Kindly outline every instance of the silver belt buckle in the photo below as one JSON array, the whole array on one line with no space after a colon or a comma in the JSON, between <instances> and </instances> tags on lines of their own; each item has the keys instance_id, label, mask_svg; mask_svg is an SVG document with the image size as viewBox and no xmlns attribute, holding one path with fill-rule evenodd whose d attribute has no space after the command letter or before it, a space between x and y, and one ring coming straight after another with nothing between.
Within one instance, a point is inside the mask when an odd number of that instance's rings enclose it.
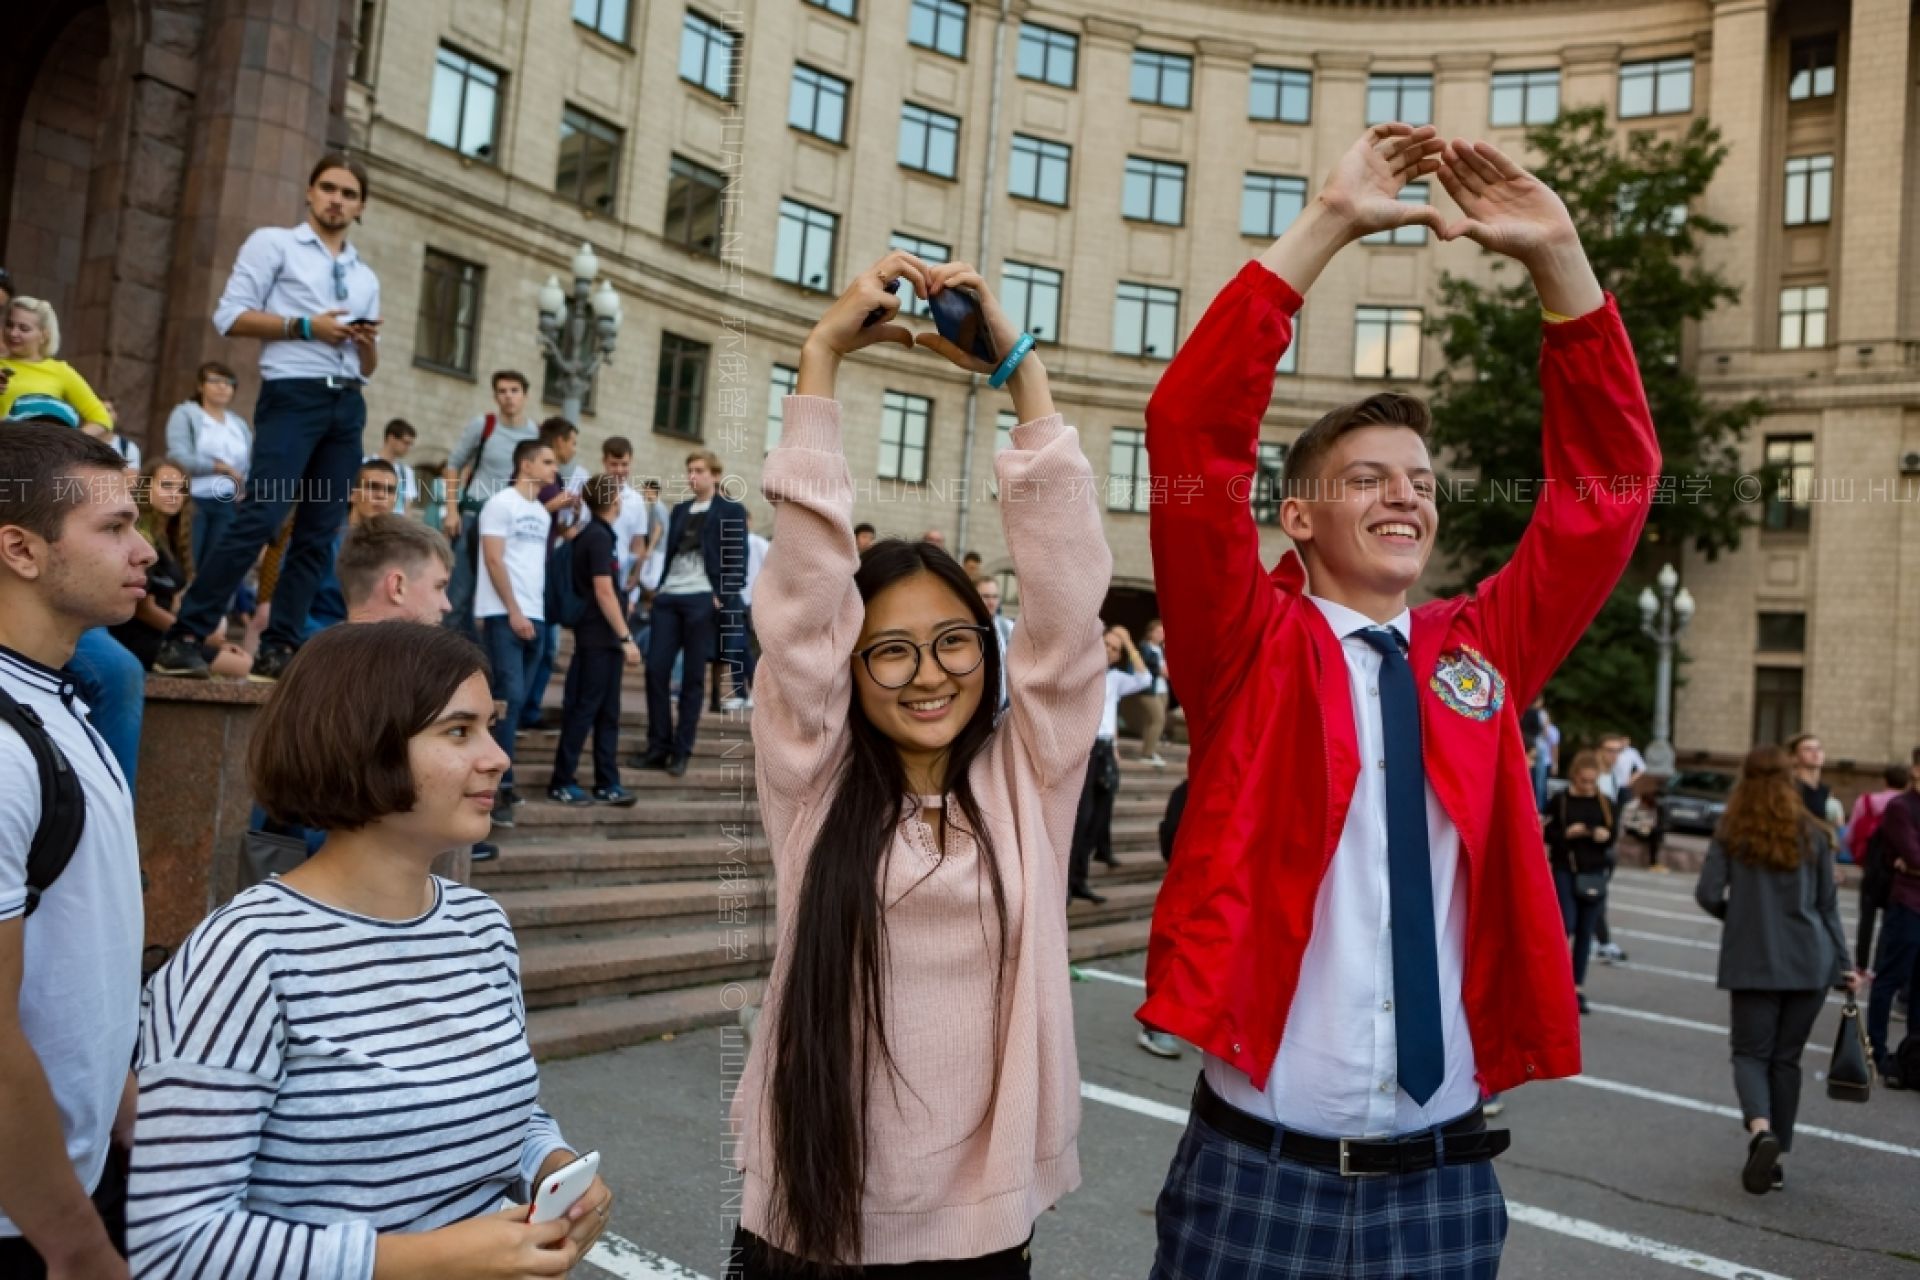
<instances>
[{"instance_id":1,"label":"silver belt buckle","mask_svg":"<svg viewBox=\"0 0 1920 1280\"><path fill-rule=\"evenodd\" d=\"M1350 1167L1350 1140L1344 1138L1339 1140L1339 1163L1338 1172L1343 1177L1353 1177L1384 1176L1383 1171L1353 1171Z\"/></svg>"}]
</instances>

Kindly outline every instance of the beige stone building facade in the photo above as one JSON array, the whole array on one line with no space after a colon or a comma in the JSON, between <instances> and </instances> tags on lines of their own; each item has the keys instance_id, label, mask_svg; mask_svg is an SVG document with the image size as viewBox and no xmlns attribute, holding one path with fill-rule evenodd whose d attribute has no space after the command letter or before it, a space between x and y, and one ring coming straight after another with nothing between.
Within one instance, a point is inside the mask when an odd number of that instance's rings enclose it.
<instances>
[{"instance_id":1,"label":"beige stone building facade","mask_svg":"<svg viewBox=\"0 0 1920 1280\"><path fill-rule=\"evenodd\" d=\"M583 421L588 448L616 433L636 443L639 471L673 477L695 443L717 450L752 497L801 337L832 291L894 243L975 263L1039 337L1059 402L1109 481L1108 535L1117 557L1113 617L1138 623L1152 612L1142 412L1165 361L1226 279L1280 231L1341 150L1374 118L1408 118L1519 148L1524 128L1567 106L1603 104L1624 128L1676 135L1701 114L1721 127L1732 152L1702 209L1735 229L1712 250L1743 296L1703 325L1690 356L1712 395L1766 394L1776 409L1749 437L1747 462L1791 461L1798 486L1732 556L1678 565L1698 602L1676 714L1676 745L1723 755L1804 725L1825 734L1831 757L1871 764L1903 755L1920 737L1920 156L1914 97L1920 36L1913 0L1161 0L494 0L338 0L287 60L332 97L324 137L353 145L371 164L373 199L356 242L384 280L384 362L369 397L373 424L405 416L433 456L487 400L487 373L514 366L542 380L535 330L539 286L589 240L623 302L626 322ZM935 529L1007 569L990 479L1006 399L926 356L894 349L849 361L841 385L861 516L889 534ZM1478 250L1408 235L1343 253L1312 292L1263 431L1262 461L1276 476L1289 439L1327 408L1382 385L1419 385L1439 357L1418 331L1441 272L1486 272ZM231 208L176 250L182 300L207 305L247 225ZM257 180L250 212L296 201ZM207 29L229 8L265 25L264 5L222 0ZM117 1L108 8L156 19L170 6ZM287 143L286 173L304 177L304 149ZM218 341L170 339L179 360Z\"/></svg>"}]
</instances>

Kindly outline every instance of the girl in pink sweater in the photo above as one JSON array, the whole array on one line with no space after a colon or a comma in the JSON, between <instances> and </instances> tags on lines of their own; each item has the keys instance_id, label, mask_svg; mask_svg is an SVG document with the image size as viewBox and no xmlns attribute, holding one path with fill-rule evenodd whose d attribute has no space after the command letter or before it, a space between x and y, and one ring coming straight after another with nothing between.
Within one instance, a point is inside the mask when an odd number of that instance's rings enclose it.
<instances>
[{"instance_id":1,"label":"girl in pink sweater","mask_svg":"<svg viewBox=\"0 0 1920 1280\"><path fill-rule=\"evenodd\" d=\"M995 349L1005 356L1020 335L968 265L929 265L898 251L861 274L820 320L803 347L796 395L786 400L781 444L767 457L762 490L775 508L775 536L754 593L762 651L753 721L757 786L777 884L777 958L735 1107L744 1197L729 1277L761 1280L862 1266L869 1277L912 1277L941 1262L943 1277L1025 1277L1034 1220L1076 1184L1079 1110L1065 921L1066 865L1081 779L1103 707L1099 611L1112 572L1091 469L1075 433L1055 412L1041 362L1029 353L1006 384L1022 423L996 460L1001 516L1022 589L1022 617L1006 656L1012 709L995 725L999 661L988 612L963 569L939 547L890 539L856 552L851 481L833 388L842 358L876 342L916 346L888 286L901 276L922 298L955 286L979 296ZM917 345L975 373L993 368L929 333Z\"/></svg>"}]
</instances>

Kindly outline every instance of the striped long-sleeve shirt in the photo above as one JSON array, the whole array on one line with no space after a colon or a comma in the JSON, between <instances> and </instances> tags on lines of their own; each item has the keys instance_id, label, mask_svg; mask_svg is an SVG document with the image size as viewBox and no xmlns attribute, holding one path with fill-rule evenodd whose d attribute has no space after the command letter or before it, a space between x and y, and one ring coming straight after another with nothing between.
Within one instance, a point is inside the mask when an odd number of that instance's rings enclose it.
<instances>
[{"instance_id":1,"label":"striped long-sleeve shirt","mask_svg":"<svg viewBox=\"0 0 1920 1280\"><path fill-rule=\"evenodd\" d=\"M377 1233L429 1231L491 1211L507 1196L523 1200L544 1158L566 1145L552 1119L536 1105L538 1078L527 1043L516 946L505 913L484 893L437 878L434 907L414 920L391 922L348 914L304 897L275 879L250 889L205 920L155 978L141 1036L138 1113L128 1221L132 1273L138 1277L226 1276L234 1280L366 1280L372 1276Z\"/></svg>"}]
</instances>

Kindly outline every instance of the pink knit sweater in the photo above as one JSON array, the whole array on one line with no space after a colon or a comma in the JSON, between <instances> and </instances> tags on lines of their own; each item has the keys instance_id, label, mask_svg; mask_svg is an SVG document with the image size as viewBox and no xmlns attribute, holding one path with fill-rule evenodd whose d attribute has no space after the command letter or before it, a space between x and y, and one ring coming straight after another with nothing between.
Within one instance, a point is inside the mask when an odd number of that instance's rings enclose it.
<instances>
[{"instance_id":1,"label":"pink knit sweater","mask_svg":"<svg viewBox=\"0 0 1920 1280\"><path fill-rule=\"evenodd\" d=\"M992 893L968 836L950 833L945 861L935 864L929 830L909 796L883 874L887 932L887 1024L895 1067L871 1066L861 1263L878 1264L975 1256L1019 1245L1041 1213L1078 1184L1079 1099L1065 919L1066 865L1078 796L1102 707L1104 657L1098 613L1112 573L1089 466L1074 432L1057 415L1015 427L1012 446L995 457L1002 517L1021 586L1022 613L1007 655L1012 707L971 769L971 782L994 844L1008 900L1009 933L1002 999L994 1008ZM766 459L762 491L775 507L775 534L755 591L755 628L763 646L752 721L757 786L776 879L778 953L762 1018L734 1104L744 1179L743 1224L779 1246L770 1229L769 1085L774 1028L797 902L830 787L850 743L851 657L865 614L854 580L853 494L836 401L795 395L786 399L782 442Z\"/></svg>"}]
</instances>

